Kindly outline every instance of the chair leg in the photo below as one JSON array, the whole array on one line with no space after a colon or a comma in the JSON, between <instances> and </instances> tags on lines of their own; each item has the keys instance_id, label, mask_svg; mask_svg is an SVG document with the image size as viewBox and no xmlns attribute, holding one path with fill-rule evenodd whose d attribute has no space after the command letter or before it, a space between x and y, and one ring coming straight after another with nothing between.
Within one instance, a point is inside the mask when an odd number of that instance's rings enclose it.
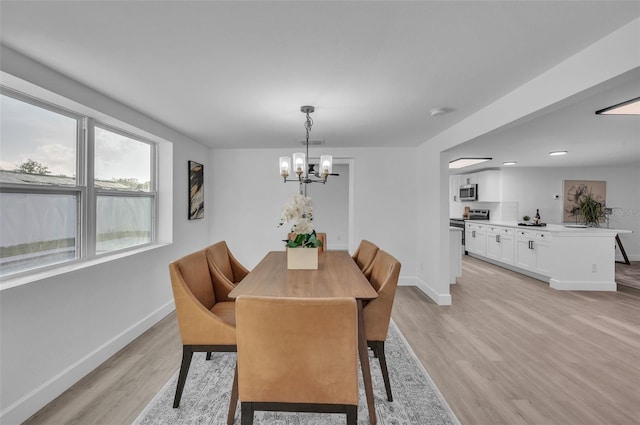
<instances>
[{"instance_id":1,"label":"chair leg","mask_svg":"<svg viewBox=\"0 0 640 425\"><path fill-rule=\"evenodd\" d=\"M357 423L357 406L346 406L347 420L347 425L356 425Z\"/></svg>"},{"instance_id":2,"label":"chair leg","mask_svg":"<svg viewBox=\"0 0 640 425\"><path fill-rule=\"evenodd\" d=\"M375 344L377 345L376 352L378 353L378 357L382 373L386 391L388 401L392 402L393 400L390 383L386 361L386 357L384 347L384 341L376 341Z\"/></svg>"},{"instance_id":3,"label":"chair leg","mask_svg":"<svg viewBox=\"0 0 640 425\"><path fill-rule=\"evenodd\" d=\"M178 408L179 406L183 390L193 354L192 347L189 345L183 345L183 354L181 366L173 405L174 408Z\"/></svg>"},{"instance_id":4,"label":"chair leg","mask_svg":"<svg viewBox=\"0 0 640 425\"><path fill-rule=\"evenodd\" d=\"M254 410L253 405L251 402L241 402L241 425L253 425Z\"/></svg>"},{"instance_id":5,"label":"chair leg","mask_svg":"<svg viewBox=\"0 0 640 425\"><path fill-rule=\"evenodd\" d=\"M227 425L233 425L235 416L236 408L238 400L238 372L237 361L236 363L231 394L227 421Z\"/></svg>"},{"instance_id":6,"label":"chair leg","mask_svg":"<svg viewBox=\"0 0 640 425\"><path fill-rule=\"evenodd\" d=\"M207 352L206 358L207 362L209 360L211 360L212 354L212 352Z\"/></svg>"}]
</instances>

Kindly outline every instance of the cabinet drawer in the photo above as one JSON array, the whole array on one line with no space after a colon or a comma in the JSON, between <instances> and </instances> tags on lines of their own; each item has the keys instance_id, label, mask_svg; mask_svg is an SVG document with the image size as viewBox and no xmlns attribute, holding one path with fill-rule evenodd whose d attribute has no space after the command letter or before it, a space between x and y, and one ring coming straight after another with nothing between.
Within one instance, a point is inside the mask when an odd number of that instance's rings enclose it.
<instances>
[{"instance_id":1,"label":"cabinet drawer","mask_svg":"<svg viewBox=\"0 0 640 425\"><path fill-rule=\"evenodd\" d=\"M514 235L515 233L515 229L498 226L487 226L487 231L493 234L508 235Z\"/></svg>"}]
</instances>

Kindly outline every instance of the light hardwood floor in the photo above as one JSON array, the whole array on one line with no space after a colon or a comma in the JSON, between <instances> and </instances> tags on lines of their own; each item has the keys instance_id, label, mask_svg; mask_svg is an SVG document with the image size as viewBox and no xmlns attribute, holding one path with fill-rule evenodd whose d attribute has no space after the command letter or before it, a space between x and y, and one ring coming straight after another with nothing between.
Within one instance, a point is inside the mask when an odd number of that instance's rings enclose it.
<instances>
[{"instance_id":1,"label":"light hardwood floor","mask_svg":"<svg viewBox=\"0 0 640 425\"><path fill-rule=\"evenodd\" d=\"M453 306L436 306L416 288L400 287L397 292L393 318L463 425L531 424L550 425L628 425L640 423L640 290L620 286L617 293L564 292L552 290L544 283L466 256L463 263L463 276L452 288ZM28 420L25 424L130 424L179 367L181 349L175 314L171 314L143 335Z\"/></svg>"}]
</instances>

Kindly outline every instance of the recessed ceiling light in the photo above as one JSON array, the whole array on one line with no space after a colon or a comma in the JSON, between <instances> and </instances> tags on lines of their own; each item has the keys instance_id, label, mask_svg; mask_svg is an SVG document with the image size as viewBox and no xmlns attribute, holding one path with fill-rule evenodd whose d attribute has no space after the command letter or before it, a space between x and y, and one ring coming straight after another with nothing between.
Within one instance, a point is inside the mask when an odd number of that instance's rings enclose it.
<instances>
[{"instance_id":1,"label":"recessed ceiling light","mask_svg":"<svg viewBox=\"0 0 640 425\"><path fill-rule=\"evenodd\" d=\"M493 158L459 158L449 162L449 169L456 169L474 165L491 160Z\"/></svg>"},{"instance_id":2,"label":"recessed ceiling light","mask_svg":"<svg viewBox=\"0 0 640 425\"><path fill-rule=\"evenodd\" d=\"M605 108L594 112L599 115L640 115L640 97L639 97Z\"/></svg>"},{"instance_id":3,"label":"recessed ceiling light","mask_svg":"<svg viewBox=\"0 0 640 425\"><path fill-rule=\"evenodd\" d=\"M518 163L515 161L506 161L502 163L504 164L502 165L514 165Z\"/></svg>"},{"instance_id":4,"label":"recessed ceiling light","mask_svg":"<svg viewBox=\"0 0 640 425\"><path fill-rule=\"evenodd\" d=\"M558 156L567 154L567 151L565 150L561 150L563 151L555 151L549 152L549 155L552 156Z\"/></svg>"}]
</instances>

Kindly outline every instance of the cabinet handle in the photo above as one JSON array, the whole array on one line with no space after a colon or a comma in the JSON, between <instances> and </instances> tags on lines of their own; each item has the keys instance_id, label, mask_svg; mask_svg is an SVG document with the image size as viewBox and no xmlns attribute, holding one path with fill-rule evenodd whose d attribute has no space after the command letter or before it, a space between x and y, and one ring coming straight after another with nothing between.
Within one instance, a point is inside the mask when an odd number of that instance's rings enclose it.
<instances>
[{"instance_id":1,"label":"cabinet handle","mask_svg":"<svg viewBox=\"0 0 640 425\"><path fill-rule=\"evenodd\" d=\"M529 249L534 249L535 245L533 240L530 240L529 243Z\"/></svg>"},{"instance_id":2,"label":"cabinet handle","mask_svg":"<svg viewBox=\"0 0 640 425\"><path fill-rule=\"evenodd\" d=\"M474 237L476 237L476 232L474 231L476 230L472 231L472 237L476 238Z\"/></svg>"},{"instance_id":3,"label":"cabinet handle","mask_svg":"<svg viewBox=\"0 0 640 425\"><path fill-rule=\"evenodd\" d=\"M500 235L496 235L496 242L499 243L500 243Z\"/></svg>"}]
</instances>

